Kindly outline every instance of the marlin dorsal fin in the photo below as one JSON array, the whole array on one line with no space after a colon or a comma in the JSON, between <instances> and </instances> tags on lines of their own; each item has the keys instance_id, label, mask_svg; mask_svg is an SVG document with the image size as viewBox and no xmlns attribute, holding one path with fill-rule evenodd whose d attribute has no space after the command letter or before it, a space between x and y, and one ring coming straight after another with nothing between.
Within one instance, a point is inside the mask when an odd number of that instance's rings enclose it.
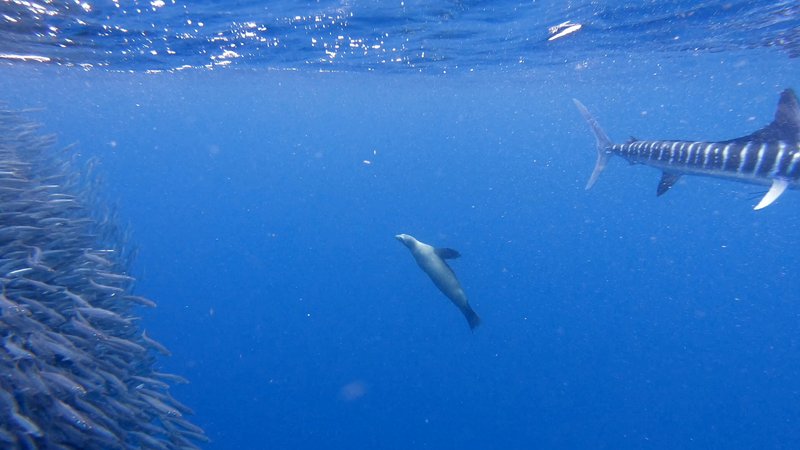
<instances>
[{"instance_id":1,"label":"marlin dorsal fin","mask_svg":"<svg viewBox=\"0 0 800 450\"><path fill-rule=\"evenodd\" d=\"M734 140L743 140L759 142L770 142L783 141L794 143L800 141L800 105L798 105L798 100L793 89L785 89L781 94L773 122L761 129L749 135Z\"/></svg>"},{"instance_id":2,"label":"marlin dorsal fin","mask_svg":"<svg viewBox=\"0 0 800 450\"><path fill-rule=\"evenodd\" d=\"M454 249L448 248L437 248L433 251L435 251L436 255L443 259L454 259L460 257L460 253Z\"/></svg>"},{"instance_id":3,"label":"marlin dorsal fin","mask_svg":"<svg viewBox=\"0 0 800 450\"><path fill-rule=\"evenodd\" d=\"M797 142L800 137L800 105L793 89L787 89L782 92L776 112L774 121L770 125L780 129L787 135L781 137L791 142Z\"/></svg>"}]
</instances>

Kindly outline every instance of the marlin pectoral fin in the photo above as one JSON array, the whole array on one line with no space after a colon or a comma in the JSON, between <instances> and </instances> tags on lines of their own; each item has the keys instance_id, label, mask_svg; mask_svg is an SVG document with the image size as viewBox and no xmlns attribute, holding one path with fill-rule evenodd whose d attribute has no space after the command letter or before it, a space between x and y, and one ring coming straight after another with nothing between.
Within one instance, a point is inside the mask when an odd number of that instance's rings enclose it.
<instances>
[{"instance_id":1,"label":"marlin pectoral fin","mask_svg":"<svg viewBox=\"0 0 800 450\"><path fill-rule=\"evenodd\" d=\"M677 181L680 178L681 174L672 173L668 172L663 172L662 176L657 189L657 196L660 196L667 192Z\"/></svg>"},{"instance_id":2,"label":"marlin pectoral fin","mask_svg":"<svg viewBox=\"0 0 800 450\"><path fill-rule=\"evenodd\" d=\"M774 179L772 184L770 188L766 194L761 200L754 208L754 210L759 210L764 208L768 206L774 202L787 188L789 184L787 180L781 179Z\"/></svg>"},{"instance_id":3,"label":"marlin pectoral fin","mask_svg":"<svg viewBox=\"0 0 800 450\"><path fill-rule=\"evenodd\" d=\"M454 249L448 248L436 248L434 251L440 258L445 259L454 259L460 257L460 253Z\"/></svg>"}]
</instances>

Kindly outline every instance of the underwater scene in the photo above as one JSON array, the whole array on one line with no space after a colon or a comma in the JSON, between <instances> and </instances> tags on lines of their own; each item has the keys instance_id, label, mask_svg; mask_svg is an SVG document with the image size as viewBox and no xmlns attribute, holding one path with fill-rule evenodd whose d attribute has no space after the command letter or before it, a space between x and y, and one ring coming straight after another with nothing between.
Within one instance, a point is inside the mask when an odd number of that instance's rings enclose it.
<instances>
[{"instance_id":1,"label":"underwater scene","mask_svg":"<svg viewBox=\"0 0 800 450\"><path fill-rule=\"evenodd\" d=\"M800 448L800 271L800 130L800 5L793 1L493 1L106 1L4 0L0 2L0 449L479 449Z\"/></svg>"}]
</instances>

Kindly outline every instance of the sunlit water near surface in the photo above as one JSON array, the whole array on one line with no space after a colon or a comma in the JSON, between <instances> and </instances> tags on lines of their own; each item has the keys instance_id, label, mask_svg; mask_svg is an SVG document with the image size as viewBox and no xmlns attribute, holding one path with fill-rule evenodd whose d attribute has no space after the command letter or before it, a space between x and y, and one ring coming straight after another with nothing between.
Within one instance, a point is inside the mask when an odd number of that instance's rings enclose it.
<instances>
[{"instance_id":1,"label":"sunlit water near surface","mask_svg":"<svg viewBox=\"0 0 800 450\"><path fill-rule=\"evenodd\" d=\"M723 140L747 134L771 122L780 91L798 84L800 12L795 2L268 2L9 2L0 3L0 92L8 107L22 109L83 159L99 158L104 196L113 200L138 250L136 292L158 301L158 309L141 311L142 325L173 352L158 368L186 376L192 383L171 388L174 396L197 412L192 418L210 437L209 449L306 448L796 448L800 443L800 306L798 295L799 192L789 191L768 209L752 212L764 187L700 177L684 177L668 194L656 199L659 171L614 159L591 191L583 190L595 160L594 139L571 101L580 98L617 143L629 138ZM405 232L434 245L457 249L462 256L451 263L483 324L473 333L393 236Z\"/></svg>"},{"instance_id":2,"label":"sunlit water near surface","mask_svg":"<svg viewBox=\"0 0 800 450\"><path fill-rule=\"evenodd\" d=\"M797 14L800 8L794 1L623 2L409 1L308 1L260 2L179 1L173 0L85 2L78 0L68 2L8 0L1 4L2 59L44 61L65 66L101 67L113 70L173 70L227 66L280 69L440 73L480 69L531 71L543 65L563 65L566 60L585 65L595 58L650 53L681 55L774 47L794 57L800 50ZM560 40L580 30L580 37L565 43Z\"/></svg>"}]
</instances>

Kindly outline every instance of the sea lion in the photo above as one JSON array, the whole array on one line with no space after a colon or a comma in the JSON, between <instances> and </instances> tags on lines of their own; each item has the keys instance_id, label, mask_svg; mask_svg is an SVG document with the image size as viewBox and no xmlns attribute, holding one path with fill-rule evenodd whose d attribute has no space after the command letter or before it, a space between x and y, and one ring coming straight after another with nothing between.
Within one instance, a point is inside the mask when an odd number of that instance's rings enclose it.
<instances>
[{"instance_id":1,"label":"sea lion","mask_svg":"<svg viewBox=\"0 0 800 450\"><path fill-rule=\"evenodd\" d=\"M466 296L455 274L444 260L457 258L461 255L455 250L448 248L437 248L419 241L412 236L405 234L398 234L395 238L409 248L418 265L431 279L440 291L444 293L463 314L467 320L471 329L476 328L481 322L480 318L473 310L469 304Z\"/></svg>"}]
</instances>

